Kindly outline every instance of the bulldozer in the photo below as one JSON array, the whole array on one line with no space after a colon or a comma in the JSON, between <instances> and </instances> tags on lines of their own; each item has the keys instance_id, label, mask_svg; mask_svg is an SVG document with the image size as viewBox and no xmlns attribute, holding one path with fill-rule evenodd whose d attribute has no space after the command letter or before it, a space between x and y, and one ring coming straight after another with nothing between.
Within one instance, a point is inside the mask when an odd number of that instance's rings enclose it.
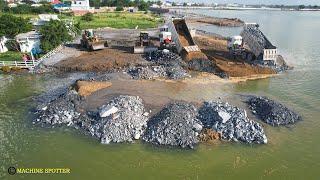
<instances>
[{"instance_id":1,"label":"bulldozer","mask_svg":"<svg viewBox=\"0 0 320 180\"><path fill-rule=\"evenodd\" d=\"M85 30L83 34L82 35L81 43L81 47L82 47L90 51L100 50L105 48L108 47L107 41L100 38L93 33L93 30Z\"/></svg>"}]
</instances>

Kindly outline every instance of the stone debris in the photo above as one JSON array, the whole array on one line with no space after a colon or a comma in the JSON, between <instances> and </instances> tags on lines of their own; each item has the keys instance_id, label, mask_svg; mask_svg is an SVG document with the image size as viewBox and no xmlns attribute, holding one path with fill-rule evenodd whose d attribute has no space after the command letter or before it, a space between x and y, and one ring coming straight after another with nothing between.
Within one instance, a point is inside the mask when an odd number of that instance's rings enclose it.
<instances>
[{"instance_id":1,"label":"stone debris","mask_svg":"<svg viewBox=\"0 0 320 180\"><path fill-rule=\"evenodd\" d=\"M109 105L105 105L101 107L99 113L100 117L103 118L104 118L111 115L112 114L116 114L114 113L118 112L119 109L114 106Z\"/></svg>"},{"instance_id":2,"label":"stone debris","mask_svg":"<svg viewBox=\"0 0 320 180\"><path fill-rule=\"evenodd\" d=\"M186 67L186 63L182 60L180 56L176 54L171 52L162 51L158 50L160 51L155 51L145 54L145 59L150 62L151 62L151 65L147 66L139 66L129 67L126 71L127 73L131 75L133 79L145 79L149 80L159 78L177 79L181 79L187 77L191 77L183 67Z\"/></svg>"},{"instance_id":3,"label":"stone debris","mask_svg":"<svg viewBox=\"0 0 320 180\"><path fill-rule=\"evenodd\" d=\"M51 102L46 104L42 104L37 107L37 113L39 118L35 121L40 122L46 124L54 125L59 124L64 124L70 126L74 124L74 119L78 118L81 114L76 111L76 104L80 101L80 97L76 91L72 90L64 94L59 96L57 99Z\"/></svg>"},{"instance_id":4,"label":"stone debris","mask_svg":"<svg viewBox=\"0 0 320 180\"><path fill-rule=\"evenodd\" d=\"M167 76L167 75L165 67L161 66L157 66L149 67L151 66L147 66L145 67L132 67L128 68L127 73L131 75L133 79L144 79L149 80L159 78L163 78Z\"/></svg>"},{"instance_id":5,"label":"stone debris","mask_svg":"<svg viewBox=\"0 0 320 180\"><path fill-rule=\"evenodd\" d=\"M253 96L252 95L247 102L253 114L254 114L266 123L275 126L285 125L297 123L295 122L302 120L301 116L289 109L283 105L270 99L266 97Z\"/></svg>"},{"instance_id":6,"label":"stone debris","mask_svg":"<svg viewBox=\"0 0 320 180\"><path fill-rule=\"evenodd\" d=\"M247 143L255 143L260 144L267 143L267 138L261 125L254 121L249 120L247 116L246 111L237 107L229 105L228 103L219 102L213 101L205 102L204 101L204 105L200 108L199 113L199 118L203 124L205 128L210 128L220 134L221 134L221 139L229 141L239 141Z\"/></svg>"},{"instance_id":7,"label":"stone debris","mask_svg":"<svg viewBox=\"0 0 320 180\"><path fill-rule=\"evenodd\" d=\"M131 75L134 79L151 79L160 78L177 79L181 79L187 77L191 77L183 67L186 67L186 63L182 60L180 56L174 53L161 51L155 51L149 53L145 55L145 59L149 61L153 65L147 66L141 66L131 67L127 69L127 73Z\"/></svg>"},{"instance_id":8,"label":"stone debris","mask_svg":"<svg viewBox=\"0 0 320 180\"><path fill-rule=\"evenodd\" d=\"M168 105L164 108L156 115L152 117L148 123L148 127L143 137L143 140L157 145L162 145L179 146L183 148L189 147L192 148L199 142L198 135L202 129L202 124L197 118L197 108L193 105L186 102L176 102Z\"/></svg>"},{"instance_id":9,"label":"stone debris","mask_svg":"<svg viewBox=\"0 0 320 180\"><path fill-rule=\"evenodd\" d=\"M168 66L179 66L186 67L186 64L179 55L171 52L167 52L159 50L160 51L154 51L145 55L145 59L154 63L154 64Z\"/></svg>"},{"instance_id":10,"label":"stone debris","mask_svg":"<svg viewBox=\"0 0 320 180\"><path fill-rule=\"evenodd\" d=\"M92 135L100 139L101 143L105 144L109 144L111 142L119 143L122 142L131 142L135 139L139 139L145 130L147 123L148 118L145 113L143 102L141 98L137 96L120 95L120 96L115 98L105 105L100 108L99 111L100 118L96 119L88 129Z\"/></svg>"}]
</instances>

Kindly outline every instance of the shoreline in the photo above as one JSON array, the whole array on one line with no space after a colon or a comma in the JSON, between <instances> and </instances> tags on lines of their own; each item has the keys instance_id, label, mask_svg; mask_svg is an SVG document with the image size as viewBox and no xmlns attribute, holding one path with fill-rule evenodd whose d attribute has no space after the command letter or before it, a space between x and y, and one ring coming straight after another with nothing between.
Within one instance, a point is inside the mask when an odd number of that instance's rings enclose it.
<instances>
[{"instance_id":1,"label":"shoreline","mask_svg":"<svg viewBox=\"0 0 320 180\"><path fill-rule=\"evenodd\" d=\"M190 6L186 7L180 6L177 6L173 7L165 7L168 8L170 10L174 10L178 9L180 10L193 9L214 10L222 10L239 11L248 11L252 10L267 11L288 11L301 12L320 11L320 9L304 9L298 10L294 9L290 9L272 8L249 8L231 7L216 7L206 6L202 7L196 6Z\"/></svg>"}]
</instances>

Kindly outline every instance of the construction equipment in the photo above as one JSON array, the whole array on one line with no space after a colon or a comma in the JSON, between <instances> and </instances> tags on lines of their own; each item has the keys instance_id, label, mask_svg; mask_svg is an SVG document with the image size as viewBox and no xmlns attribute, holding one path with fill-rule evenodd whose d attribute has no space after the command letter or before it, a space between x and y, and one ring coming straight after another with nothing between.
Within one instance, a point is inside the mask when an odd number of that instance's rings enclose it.
<instances>
[{"instance_id":1,"label":"construction equipment","mask_svg":"<svg viewBox=\"0 0 320 180\"><path fill-rule=\"evenodd\" d=\"M147 32L140 32L139 40L138 44L135 45L134 48L133 52L136 54L139 54L146 53L158 50L158 48L156 47L150 46L150 40L149 33Z\"/></svg>"},{"instance_id":2,"label":"construction equipment","mask_svg":"<svg viewBox=\"0 0 320 180\"><path fill-rule=\"evenodd\" d=\"M172 40L175 44L177 52L180 54L183 52L189 54L187 53L196 52L201 52L198 46L195 44L187 25L185 19L181 18L173 18L168 24L168 32L169 30L172 34Z\"/></svg>"},{"instance_id":3,"label":"construction equipment","mask_svg":"<svg viewBox=\"0 0 320 180\"><path fill-rule=\"evenodd\" d=\"M172 34L169 30L168 26L167 25L163 25L165 26L160 27L160 32L159 36L160 44L160 49L167 49L174 52L174 51L176 48L175 44L172 40Z\"/></svg>"},{"instance_id":4,"label":"construction equipment","mask_svg":"<svg viewBox=\"0 0 320 180\"><path fill-rule=\"evenodd\" d=\"M228 39L228 41L227 45L229 50L234 50L241 49L243 46L242 42L243 44L242 37L240 36L233 36L232 38Z\"/></svg>"},{"instance_id":5,"label":"construction equipment","mask_svg":"<svg viewBox=\"0 0 320 180\"><path fill-rule=\"evenodd\" d=\"M259 60L271 60L276 61L277 57L278 57L277 52L277 47L273 45L272 44L267 38L260 30L258 24L254 23L246 23L243 30L241 33L242 39L243 37L244 47L248 46L245 48L250 50L248 51L243 51L242 57L245 59L250 60L258 59Z\"/></svg>"},{"instance_id":6,"label":"construction equipment","mask_svg":"<svg viewBox=\"0 0 320 180\"><path fill-rule=\"evenodd\" d=\"M83 34L82 33L81 45L82 47L87 49L91 51L100 50L105 48L109 45L107 45L107 41L101 38L100 38L94 34L92 29L88 29L90 30L85 30Z\"/></svg>"}]
</instances>

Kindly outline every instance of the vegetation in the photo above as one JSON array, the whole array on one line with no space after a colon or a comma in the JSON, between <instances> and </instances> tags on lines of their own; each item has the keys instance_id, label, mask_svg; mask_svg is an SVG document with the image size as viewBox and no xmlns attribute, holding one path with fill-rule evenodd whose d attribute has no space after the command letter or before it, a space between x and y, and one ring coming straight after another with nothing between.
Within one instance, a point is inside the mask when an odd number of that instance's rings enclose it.
<instances>
[{"instance_id":1,"label":"vegetation","mask_svg":"<svg viewBox=\"0 0 320 180\"><path fill-rule=\"evenodd\" d=\"M25 19L20 17L16 17L12 15L7 14L3 14L5 15L0 16L0 36L6 36L12 38L16 36L17 34L27 32L31 30L32 30L32 25L30 24L28 19Z\"/></svg>"},{"instance_id":2,"label":"vegetation","mask_svg":"<svg viewBox=\"0 0 320 180\"><path fill-rule=\"evenodd\" d=\"M0 61L21 61L22 59L22 53L17 51L8 51L4 53L0 53Z\"/></svg>"},{"instance_id":3,"label":"vegetation","mask_svg":"<svg viewBox=\"0 0 320 180\"><path fill-rule=\"evenodd\" d=\"M42 33L41 43L40 47L45 53L50 51L51 50L52 50L59 45L65 42L72 40L72 36L69 33L69 31L65 24L62 21L52 20L51 21L42 26L40 29L41 35Z\"/></svg>"},{"instance_id":4,"label":"vegetation","mask_svg":"<svg viewBox=\"0 0 320 180\"><path fill-rule=\"evenodd\" d=\"M8 40L5 44L5 45L8 49L10 51L19 51L20 49L19 45L15 39L12 39Z\"/></svg>"},{"instance_id":5,"label":"vegetation","mask_svg":"<svg viewBox=\"0 0 320 180\"><path fill-rule=\"evenodd\" d=\"M34 7L29 4L20 4L16 7L9 8L6 4L2 11L6 13L21 14L37 14L50 13L54 13L54 9L53 8L50 4L46 3L43 3L42 5L38 7ZM1 4L0 6L1 8Z\"/></svg>"},{"instance_id":6,"label":"vegetation","mask_svg":"<svg viewBox=\"0 0 320 180\"><path fill-rule=\"evenodd\" d=\"M93 14L89 12L87 13L81 17L81 20L85 21L89 22L87 21L92 21L93 19Z\"/></svg>"},{"instance_id":7,"label":"vegetation","mask_svg":"<svg viewBox=\"0 0 320 180\"><path fill-rule=\"evenodd\" d=\"M116 11L123 11L125 9L121 6L117 6L115 10Z\"/></svg>"},{"instance_id":8,"label":"vegetation","mask_svg":"<svg viewBox=\"0 0 320 180\"><path fill-rule=\"evenodd\" d=\"M102 13L94 14L93 17L93 21L88 21L90 22L84 21L80 18L82 17L75 17L76 22L80 22L81 28L82 29L92 29L105 27L120 28L134 28L137 26L141 29L156 27L159 23L161 19L160 17L151 14L135 13L121 12L123 13L117 12L108 13Z\"/></svg>"},{"instance_id":9,"label":"vegetation","mask_svg":"<svg viewBox=\"0 0 320 180\"><path fill-rule=\"evenodd\" d=\"M6 7L7 7L7 3L6 2L1 0L0 3L0 12L3 12Z\"/></svg>"}]
</instances>

